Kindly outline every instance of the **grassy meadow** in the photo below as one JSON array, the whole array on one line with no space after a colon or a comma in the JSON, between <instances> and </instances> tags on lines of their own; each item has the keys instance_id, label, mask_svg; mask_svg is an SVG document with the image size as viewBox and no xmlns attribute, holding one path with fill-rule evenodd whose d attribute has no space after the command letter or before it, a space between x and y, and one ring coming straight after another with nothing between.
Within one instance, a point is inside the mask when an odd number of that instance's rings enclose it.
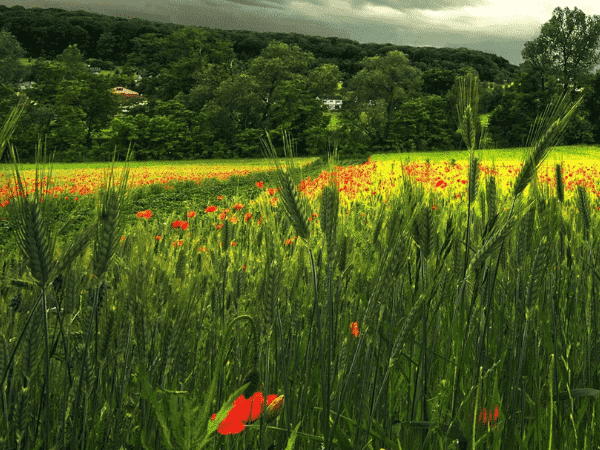
<instances>
[{"instance_id":1,"label":"grassy meadow","mask_svg":"<svg viewBox=\"0 0 600 450\"><path fill-rule=\"evenodd\" d=\"M0 323L0 447L10 449L333 449L591 449L600 447L598 409L600 349L598 303L600 275L596 232L600 207L596 148L555 147L575 105L559 103L528 149L475 151L467 107L463 125L468 152L378 155L359 165L289 157L280 165L270 141L264 141L265 159L151 164L113 164L113 179L103 165L54 166L55 184L37 186L32 166L19 167L25 195L20 196L12 167L0 167ZM0 134L0 147L10 135L11 118Z\"/></svg>"}]
</instances>

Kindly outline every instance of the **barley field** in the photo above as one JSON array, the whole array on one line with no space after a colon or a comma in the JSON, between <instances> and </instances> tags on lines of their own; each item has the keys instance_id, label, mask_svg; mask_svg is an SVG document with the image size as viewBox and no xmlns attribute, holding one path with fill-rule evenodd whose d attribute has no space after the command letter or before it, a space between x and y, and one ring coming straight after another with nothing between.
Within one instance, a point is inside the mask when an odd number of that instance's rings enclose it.
<instances>
[{"instance_id":1,"label":"barley field","mask_svg":"<svg viewBox=\"0 0 600 450\"><path fill-rule=\"evenodd\" d=\"M462 126L469 151L446 154L377 155L361 164L338 165L335 156L328 161L292 159L288 145L281 165L269 140L264 140L265 161L227 163L113 167L99 176L100 167L57 168L57 180L13 166L1 168L0 325L0 446L7 449L365 449L599 449L598 409L600 348L597 294L600 286L597 231L600 205L595 148L555 147L576 104L559 103L530 147L519 151L477 151L469 130L469 107ZM0 147L9 136L10 127L1 130Z\"/></svg>"}]
</instances>

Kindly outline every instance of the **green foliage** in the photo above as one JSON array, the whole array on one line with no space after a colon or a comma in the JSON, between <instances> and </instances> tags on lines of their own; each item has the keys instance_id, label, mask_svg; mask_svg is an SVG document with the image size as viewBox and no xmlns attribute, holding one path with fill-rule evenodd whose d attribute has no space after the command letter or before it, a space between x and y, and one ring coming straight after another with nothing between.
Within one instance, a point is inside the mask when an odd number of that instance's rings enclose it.
<instances>
[{"instance_id":1,"label":"green foliage","mask_svg":"<svg viewBox=\"0 0 600 450\"><path fill-rule=\"evenodd\" d=\"M391 139L395 140L398 147L403 152L415 149L423 151L440 151L453 149L452 140L454 131L449 124L445 113L446 101L437 95L421 97L405 102L394 114L391 124Z\"/></svg>"},{"instance_id":2,"label":"green foliage","mask_svg":"<svg viewBox=\"0 0 600 450\"><path fill-rule=\"evenodd\" d=\"M423 74L423 92L432 95L444 96L453 85L454 86L456 74L452 71L444 69L430 69Z\"/></svg>"},{"instance_id":3,"label":"green foliage","mask_svg":"<svg viewBox=\"0 0 600 450\"><path fill-rule=\"evenodd\" d=\"M553 10L553 17L543 25L539 36L533 41L527 42L522 53L525 60L529 61L546 71L550 71L557 74L560 78L562 91L568 91L571 85L575 88L580 86L585 74L589 72L596 64L599 56L598 47L600 43L600 16L587 17L584 12L575 7L572 11L567 7L563 9L558 7Z\"/></svg>"},{"instance_id":4,"label":"green foliage","mask_svg":"<svg viewBox=\"0 0 600 450\"><path fill-rule=\"evenodd\" d=\"M37 60L26 68L37 85L30 93L33 103L22 119L23 125L13 138L23 157L31 159L37 137L48 138L48 149L57 151L57 161L105 160L116 149L121 156L132 143L139 161L208 158L256 157L261 153L257 135L269 130L278 146L282 141L278 131L283 128L293 133L297 155L323 155L337 143L341 155L460 148L459 133L445 129L444 121L451 124L457 99L456 77L471 71L481 76L479 112L497 111L491 127L498 146L520 145L533 118L546 103L536 103L534 98L507 99L500 85L488 82L510 79L517 69L502 58L466 49L442 49L356 43L352 41L323 38L308 39L298 35L264 36L254 33L198 29L154 23L141 28L132 20L127 31L103 21L93 23L84 16L56 20L56 32L68 37L48 45L53 62ZM523 94L542 93L552 82L550 62L536 56L545 46L543 38L528 50L525 69L535 61L530 78L540 85L523 87ZM598 136L592 111L581 111L564 139L566 143L590 142ZM3 42L8 54L18 55L19 46L35 58L40 49L31 47L22 37L33 30L26 23L17 30L9 25ZM138 91L150 104L121 115L118 108L124 103L109 90L117 84ZM319 98L341 96L345 99L339 129L331 132ZM84 61L109 70L122 63L121 75L90 75ZM432 101L421 93L445 96L446 103ZM406 115L403 103L414 104L424 103ZM579 25L581 15L577 9L571 21ZM138 84L132 81L135 72L144 77ZM5 109L17 102L11 95ZM378 102L378 106L366 106L368 99ZM344 80L343 89L338 89L338 81ZM445 108L445 115L435 110ZM423 127L423 113L428 116ZM567 9L567 24L571 15Z\"/></svg>"},{"instance_id":5,"label":"green foliage","mask_svg":"<svg viewBox=\"0 0 600 450\"><path fill-rule=\"evenodd\" d=\"M0 65L0 85L3 84L11 85L11 84L19 81L29 71L20 63L19 58L25 57L25 52L19 43L12 34L3 29L0 33L0 61L3 61Z\"/></svg>"}]
</instances>

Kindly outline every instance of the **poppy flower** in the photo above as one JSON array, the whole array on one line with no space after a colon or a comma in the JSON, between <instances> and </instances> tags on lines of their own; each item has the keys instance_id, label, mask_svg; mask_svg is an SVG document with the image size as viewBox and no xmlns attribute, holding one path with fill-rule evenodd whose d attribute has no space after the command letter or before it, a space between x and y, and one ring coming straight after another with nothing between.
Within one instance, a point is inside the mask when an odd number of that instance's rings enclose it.
<instances>
[{"instance_id":1,"label":"poppy flower","mask_svg":"<svg viewBox=\"0 0 600 450\"><path fill-rule=\"evenodd\" d=\"M352 322L351 324L352 334L356 337L360 336L359 335L358 322Z\"/></svg>"},{"instance_id":2,"label":"poppy flower","mask_svg":"<svg viewBox=\"0 0 600 450\"><path fill-rule=\"evenodd\" d=\"M213 205L209 206L208 206L205 211L207 213L213 212L217 210L217 207Z\"/></svg>"},{"instance_id":3,"label":"poppy flower","mask_svg":"<svg viewBox=\"0 0 600 450\"><path fill-rule=\"evenodd\" d=\"M264 402L264 398L262 392L256 392L247 400L242 394L234 401L233 406L228 415L221 423L218 428L218 432L223 435L239 433L245 429L246 424L251 424L260 418L263 412ZM278 415L283 404L283 395L279 396L274 394L267 396L267 405L264 411L266 420L271 421ZM217 414L213 414L210 420L215 420Z\"/></svg>"},{"instance_id":4,"label":"poppy flower","mask_svg":"<svg viewBox=\"0 0 600 450\"><path fill-rule=\"evenodd\" d=\"M188 226L188 222L179 220L176 220L176 221L172 223L172 228L174 229L179 227L183 229L184 231L187 230Z\"/></svg>"},{"instance_id":5,"label":"poppy flower","mask_svg":"<svg viewBox=\"0 0 600 450\"><path fill-rule=\"evenodd\" d=\"M137 213L137 217L140 218L150 219L149 218L154 214L149 210L144 210L146 211L141 211Z\"/></svg>"}]
</instances>

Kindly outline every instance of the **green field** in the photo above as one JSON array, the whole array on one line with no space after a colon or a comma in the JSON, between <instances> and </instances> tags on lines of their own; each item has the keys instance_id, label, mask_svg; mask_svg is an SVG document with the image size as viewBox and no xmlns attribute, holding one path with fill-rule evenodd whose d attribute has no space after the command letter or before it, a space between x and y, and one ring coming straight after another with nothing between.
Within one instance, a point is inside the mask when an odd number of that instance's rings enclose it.
<instances>
[{"instance_id":1,"label":"green field","mask_svg":"<svg viewBox=\"0 0 600 450\"><path fill-rule=\"evenodd\" d=\"M18 197L3 190L0 230L0 447L5 448L278 450L525 449L600 448L600 423L597 419L600 378L600 339L598 238L599 202L597 147L552 147L562 117L537 140L530 158L520 149L473 152L459 152L376 155L362 164L339 165L332 176L333 162L298 160L298 171L287 165L273 172L271 160L197 161L118 164L114 187L97 171L106 164L55 165L67 183L40 200L34 194ZM545 160L549 175L536 172ZM5 165L3 183L13 172ZM494 162L499 171L494 175L488 170Z\"/></svg>"}]
</instances>

